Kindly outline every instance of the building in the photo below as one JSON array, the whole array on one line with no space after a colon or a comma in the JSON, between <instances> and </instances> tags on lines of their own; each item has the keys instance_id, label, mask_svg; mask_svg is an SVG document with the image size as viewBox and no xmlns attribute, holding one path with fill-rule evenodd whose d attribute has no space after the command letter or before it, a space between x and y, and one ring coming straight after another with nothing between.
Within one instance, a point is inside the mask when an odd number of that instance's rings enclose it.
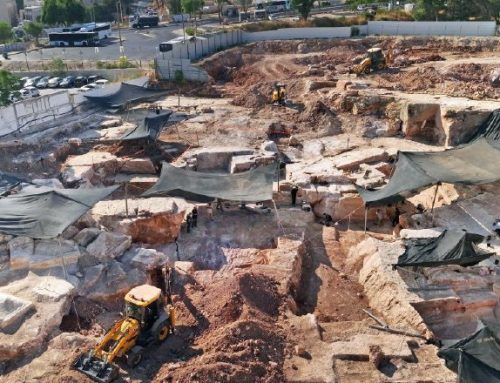
<instances>
[{"instance_id":1,"label":"building","mask_svg":"<svg viewBox=\"0 0 500 383\"><path fill-rule=\"evenodd\" d=\"M16 1L14 0L1 0L0 3L0 21L4 21L8 23L8 24L12 26L16 26L18 22Z\"/></svg>"},{"instance_id":2,"label":"building","mask_svg":"<svg viewBox=\"0 0 500 383\"><path fill-rule=\"evenodd\" d=\"M38 6L34 5L36 6L25 6L24 9L20 10L20 16L21 20L33 21L37 21L41 16L42 12L42 6Z\"/></svg>"}]
</instances>

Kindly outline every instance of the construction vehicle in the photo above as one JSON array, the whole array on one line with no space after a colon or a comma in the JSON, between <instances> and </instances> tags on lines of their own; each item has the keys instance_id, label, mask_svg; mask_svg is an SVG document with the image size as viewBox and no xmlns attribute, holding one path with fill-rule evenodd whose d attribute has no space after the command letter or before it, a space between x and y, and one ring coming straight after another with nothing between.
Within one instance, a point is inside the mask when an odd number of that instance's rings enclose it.
<instances>
[{"instance_id":1,"label":"construction vehicle","mask_svg":"<svg viewBox=\"0 0 500 383\"><path fill-rule=\"evenodd\" d=\"M164 298L161 289L146 284L135 287L126 294L125 298L123 318L117 321L94 349L79 356L72 367L100 383L108 383L118 377L118 368L114 363L116 358L125 358L127 366L132 368L138 365L142 359L142 352L146 346L164 341L174 330L175 324L175 310L171 302L170 285L170 271L169 269L167 285L167 305L163 304Z\"/></svg>"},{"instance_id":2,"label":"construction vehicle","mask_svg":"<svg viewBox=\"0 0 500 383\"><path fill-rule=\"evenodd\" d=\"M272 96L272 101L273 105L280 105L282 106L286 104L286 92L285 85L280 83L275 83L273 87Z\"/></svg>"},{"instance_id":3,"label":"construction vehicle","mask_svg":"<svg viewBox=\"0 0 500 383\"><path fill-rule=\"evenodd\" d=\"M386 69L391 60L390 53L386 56L383 52L381 48L372 48L367 51L367 55L360 63L352 68L351 72L358 74L370 74L371 71L381 70Z\"/></svg>"}]
</instances>

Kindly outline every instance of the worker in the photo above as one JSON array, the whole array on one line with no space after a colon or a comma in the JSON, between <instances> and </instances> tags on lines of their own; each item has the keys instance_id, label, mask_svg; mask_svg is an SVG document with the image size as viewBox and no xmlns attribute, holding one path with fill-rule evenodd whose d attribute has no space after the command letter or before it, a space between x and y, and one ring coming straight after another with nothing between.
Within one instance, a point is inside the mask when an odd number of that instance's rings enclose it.
<instances>
[{"instance_id":1,"label":"worker","mask_svg":"<svg viewBox=\"0 0 500 383\"><path fill-rule=\"evenodd\" d=\"M224 211L223 210L222 202L218 199L217 198L216 205L216 210Z\"/></svg>"},{"instance_id":2,"label":"worker","mask_svg":"<svg viewBox=\"0 0 500 383\"><path fill-rule=\"evenodd\" d=\"M189 213L186 218L186 229L187 233L190 233L192 224L192 217L191 213Z\"/></svg>"},{"instance_id":3,"label":"worker","mask_svg":"<svg viewBox=\"0 0 500 383\"><path fill-rule=\"evenodd\" d=\"M392 218L392 226L395 227L399 222L399 218L401 214L401 213L397 205L395 207L394 214Z\"/></svg>"},{"instance_id":4,"label":"worker","mask_svg":"<svg viewBox=\"0 0 500 383\"><path fill-rule=\"evenodd\" d=\"M193 227L197 227L198 211L196 205L192 210L192 225Z\"/></svg>"},{"instance_id":5,"label":"worker","mask_svg":"<svg viewBox=\"0 0 500 383\"><path fill-rule=\"evenodd\" d=\"M296 204L296 199L298 191L298 187L297 185L293 185L291 189L291 196L292 206L295 206Z\"/></svg>"},{"instance_id":6,"label":"worker","mask_svg":"<svg viewBox=\"0 0 500 383\"><path fill-rule=\"evenodd\" d=\"M213 209L212 202L211 202L207 204L207 216L209 221L212 221L213 219Z\"/></svg>"},{"instance_id":7,"label":"worker","mask_svg":"<svg viewBox=\"0 0 500 383\"><path fill-rule=\"evenodd\" d=\"M384 212L380 208L376 210L376 214L377 224L378 226L382 226L384 218L385 218Z\"/></svg>"},{"instance_id":8,"label":"worker","mask_svg":"<svg viewBox=\"0 0 500 383\"><path fill-rule=\"evenodd\" d=\"M326 213L323 213L323 223L324 225L329 227L332 226L333 221L332 216Z\"/></svg>"},{"instance_id":9,"label":"worker","mask_svg":"<svg viewBox=\"0 0 500 383\"><path fill-rule=\"evenodd\" d=\"M178 243L178 239L177 236L174 240L176 248L176 257L179 262L180 260L179 247Z\"/></svg>"}]
</instances>

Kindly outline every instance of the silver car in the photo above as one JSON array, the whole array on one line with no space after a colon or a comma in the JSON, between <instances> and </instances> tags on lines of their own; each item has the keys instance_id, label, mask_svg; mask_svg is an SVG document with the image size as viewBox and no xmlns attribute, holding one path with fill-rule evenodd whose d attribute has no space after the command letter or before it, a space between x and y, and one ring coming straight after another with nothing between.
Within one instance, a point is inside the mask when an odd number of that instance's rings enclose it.
<instances>
[{"instance_id":1,"label":"silver car","mask_svg":"<svg viewBox=\"0 0 500 383\"><path fill-rule=\"evenodd\" d=\"M61 82L63 80L59 77L52 77L54 78L50 78L48 82L48 87L51 88L57 88Z\"/></svg>"}]
</instances>

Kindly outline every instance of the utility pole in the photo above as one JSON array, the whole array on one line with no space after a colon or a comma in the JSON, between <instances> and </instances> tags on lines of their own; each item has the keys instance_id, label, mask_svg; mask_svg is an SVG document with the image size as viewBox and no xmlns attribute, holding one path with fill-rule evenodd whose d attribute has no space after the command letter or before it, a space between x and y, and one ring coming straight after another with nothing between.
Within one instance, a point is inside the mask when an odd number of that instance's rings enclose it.
<instances>
[{"instance_id":1,"label":"utility pole","mask_svg":"<svg viewBox=\"0 0 500 383\"><path fill-rule=\"evenodd\" d=\"M118 0L116 4L117 8L118 17L119 17L118 27L120 46L120 57L124 56L124 50L122 37L121 32L121 23L123 19L122 8L121 0Z\"/></svg>"}]
</instances>

